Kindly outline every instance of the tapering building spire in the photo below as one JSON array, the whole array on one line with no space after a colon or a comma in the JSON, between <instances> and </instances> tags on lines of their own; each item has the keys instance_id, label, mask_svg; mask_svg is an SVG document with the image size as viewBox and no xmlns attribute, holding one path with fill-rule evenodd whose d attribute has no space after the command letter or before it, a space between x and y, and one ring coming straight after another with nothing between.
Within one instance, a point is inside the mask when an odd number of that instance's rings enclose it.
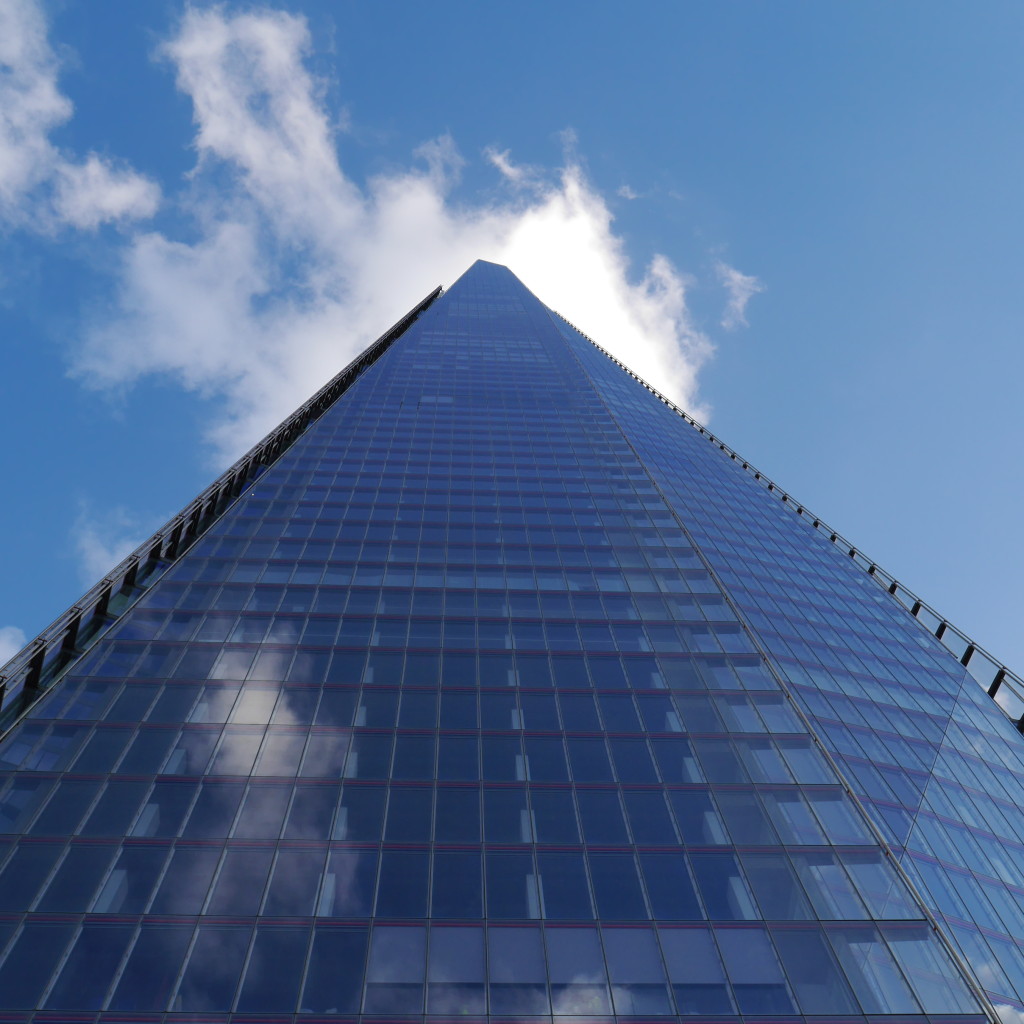
<instances>
[{"instance_id":1,"label":"tapering building spire","mask_svg":"<svg viewBox=\"0 0 1024 1024\"><path fill-rule=\"evenodd\" d=\"M0 1007L9 1019L219 1021L321 1016L397 1020L655 1017L927 1017L983 1024L1000 1007L1024 1008L1024 882L1020 866L1021 740L1010 721L944 645L787 500L540 302L506 268L480 260L441 297L430 297L12 665L6 706L17 718L0 744L0 823L7 842L0 865Z\"/></svg>"}]
</instances>

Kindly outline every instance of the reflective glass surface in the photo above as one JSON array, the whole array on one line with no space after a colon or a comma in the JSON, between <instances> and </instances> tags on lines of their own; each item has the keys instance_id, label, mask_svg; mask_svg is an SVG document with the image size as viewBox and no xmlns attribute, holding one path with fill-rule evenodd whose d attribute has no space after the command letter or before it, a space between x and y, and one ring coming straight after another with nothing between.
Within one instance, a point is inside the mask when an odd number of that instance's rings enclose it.
<instances>
[{"instance_id":1,"label":"reflective glass surface","mask_svg":"<svg viewBox=\"0 0 1024 1024\"><path fill-rule=\"evenodd\" d=\"M987 1012L920 898L945 919L968 963L989 951L999 969L981 980L1004 1003L1015 998L1017 946L1006 907L1017 883L1010 834L993 830L988 805L1005 810L1017 768L1014 744L940 644L694 430L546 308L505 268L477 262L270 467L0 742L0 1007L18 1017L211 1020L269 1017L463 1018L878 1017L983 1021ZM920 892L895 863L902 856Z\"/></svg>"}]
</instances>

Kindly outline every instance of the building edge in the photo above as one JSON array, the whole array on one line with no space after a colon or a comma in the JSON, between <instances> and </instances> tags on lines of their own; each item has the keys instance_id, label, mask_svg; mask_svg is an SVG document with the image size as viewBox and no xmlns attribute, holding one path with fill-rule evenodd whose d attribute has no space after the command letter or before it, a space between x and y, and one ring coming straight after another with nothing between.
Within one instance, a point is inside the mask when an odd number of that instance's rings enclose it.
<instances>
[{"instance_id":1,"label":"building edge","mask_svg":"<svg viewBox=\"0 0 1024 1024\"><path fill-rule=\"evenodd\" d=\"M794 513L802 518L845 553L958 659L972 677L989 695L1020 732L1024 733L1024 678L1009 668L865 554L842 535L817 516L703 425L556 310L551 312L651 393L776 497Z\"/></svg>"},{"instance_id":2,"label":"building edge","mask_svg":"<svg viewBox=\"0 0 1024 1024\"><path fill-rule=\"evenodd\" d=\"M233 504L246 488L256 480L371 367L444 291L440 284L260 441L237 460L193 500L157 530L0 668L0 735L4 732L122 617Z\"/></svg>"},{"instance_id":3,"label":"building edge","mask_svg":"<svg viewBox=\"0 0 1024 1024\"><path fill-rule=\"evenodd\" d=\"M714 567L658 483L648 471L652 482L666 507L670 509L679 529L698 556L705 570L718 587L722 596L744 629L793 712L803 725L819 753L828 764L855 808L861 820L890 865L908 889L932 931L958 969L962 978L985 1010L993 1024L1000 1024L1000 1015L992 1000L979 982L967 961L940 923L938 918L895 852L880 826L864 804L851 780L819 733L817 726L793 692L791 684L763 643L757 630L753 627ZM712 436L709 431L591 338L583 333L557 311L549 310L702 434L710 439L734 460L742 461L732 450ZM618 423L618 419L609 406L609 415ZM744 461L743 469L756 472ZM763 475L758 474L757 479L767 482Z\"/></svg>"}]
</instances>

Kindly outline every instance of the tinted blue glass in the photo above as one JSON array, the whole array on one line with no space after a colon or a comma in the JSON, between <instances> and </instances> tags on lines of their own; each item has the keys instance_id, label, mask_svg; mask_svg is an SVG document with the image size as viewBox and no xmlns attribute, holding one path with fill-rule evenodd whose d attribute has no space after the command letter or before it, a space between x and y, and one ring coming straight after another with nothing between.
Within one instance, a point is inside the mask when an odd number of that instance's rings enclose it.
<instances>
[{"instance_id":1,"label":"tinted blue glass","mask_svg":"<svg viewBox=\"0 0 1024 1024\"><path fill-rule=\"evenodd\" d=\"M112 627L0 742L0 826L15 845L0 852L0 1009L200 1015L214 1024L234 1013L450 1017L945 1014L980 1023L979 1004L894 863L902 856L973 962L990 957L989 991L1017 1008L1024 963L1010 937L1024 934L1024 879L1017 866L1021 764L987 704L966 694L961 667L834 548L700 434L542 305L505 269L480 263L430 307L187 543ZM844 780L884 831L880 840Z\"/></svg>"}]
</instances>

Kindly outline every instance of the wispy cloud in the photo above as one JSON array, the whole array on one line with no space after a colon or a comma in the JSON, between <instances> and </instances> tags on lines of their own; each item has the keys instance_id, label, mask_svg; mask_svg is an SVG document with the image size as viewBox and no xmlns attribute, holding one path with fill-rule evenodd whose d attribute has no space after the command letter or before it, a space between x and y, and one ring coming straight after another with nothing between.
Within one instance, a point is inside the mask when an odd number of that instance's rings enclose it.
<instances>
[{"instance_id":1,"label":"wispy cloud","mask_svg":"<svg viewBox=\"0 0 1024 1024\"><path fill-rule=\"evenodd\" d=\"M96 583L145 540L159 524L159 521L144 522L135 514L122 506L98 512L90 503L82 501L79 506L79 512L70 534L79 563L79 575L83 585L90 586Z\"/></svg>"},{"instance_id":2,"label":"wispy cloud","mask_svg":"<svg viewBox=\"0 0 1024 1024\"><path fill-rule=\"evenodd\" d=\"M746 307L752 297L765 290L765 286L754 276L744 274L719 259L715 264L715 272L719 282L726 288L727 298L726 305L720 322L722 327L729 331L749 325L746 318Z\"/></svg>"},{"instance_id":3,"label":"wispy cloud","mask_svg":"<svg viewBox=\"0 0 1024 1024\"><path fill-rule=\"evenodd\" d=\"M276 422L437 283L448 283L478 257L507 264L544 300L683 404L698 411L697 374L714 347L690 317L685 296L691 281L664 256L655 255L639 270L631 265L605 199L591 184L568 139L563 166L547 171L517 165L506 150L484 153L508 184L503 197L472 201L452 197L463 159L448 136L427 142L412 155L409 165L357 185L344 171L332 119L321 98L326 91L305 65L311 41L303 18L270 10L236 12L220 7L188 10L162 52L194 107L196 165L180 204L190 219L187 239L137 230L124 250L116 314L94 328L77 362L77 373L95 385L123 384L150 373L169 374L191 389L224 397L225 415L208 432L219 459L227 460Z\"/></svg>"},{"instance_id":4,"label":"wispy cloud","mask_svg":"<svg viewBox=\"0 0 1024 1024\"><path fill-rule=\"evenodd\" d=\"M616 194L620 197L629 200L634 200L640 198L640 194L629 185L627 184L623 184L616 190Z\"/></svg>"},{"instance_id":5,"label":"wispy cloud","mask_svg":"<svg viewBox=\"0 0 1024 1024\"><path fill-rule=\"evenodd\" d=\"M27 637L19 627L9 625L0 627L0 666L2 666L19 652L26 645Z\"/></svg>"},{"instance_id":6,"label":"wispy cloud","mask_svg":"<svg viewBox=\"0 0 1024 1024\"><path fill-rule=\"evenodd\" d=\"M526 165L516 164L512 161L510 150L499 151L495 147L491 146L485 148L483 152L485 159L495 167L507 182L517 186L534 185L539 183L540 176L536 169Z\"/></svg>"},{"instance_id":7,"label":"wispy cloud","mask_svg":"<svg viewBox=\"0 0 1024 1024\"><path fill-rule=\"evenodd\" d=\"M0 5L0 222L45 232L67 225L82 229L92 229L105 221L123 221L153 215L159 202L159 189L153 182L134 171L94 152L81 160L59 149L49 140L52 132L72 117L73 105L58 87L59 64L47 38L47 25L40 6L32 0L5 0Z\"/></svg>"}]
</instances>

